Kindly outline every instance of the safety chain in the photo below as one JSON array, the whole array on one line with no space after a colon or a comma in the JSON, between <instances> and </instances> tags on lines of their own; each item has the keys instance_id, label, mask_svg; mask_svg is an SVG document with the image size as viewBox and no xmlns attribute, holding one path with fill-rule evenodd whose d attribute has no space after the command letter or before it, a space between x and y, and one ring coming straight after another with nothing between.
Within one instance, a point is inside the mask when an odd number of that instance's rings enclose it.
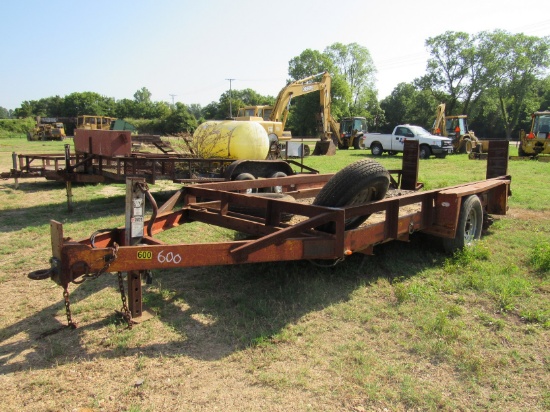
<instances>
[{"instance_id":1,"label":"safety chain","mask_svg":"<svg viewBox=\"0 0 550 412\"><path fill-rule=\"evenodd\" d=\"M66 313L67 320L68 322L68 326L73 329L76 329L77 325L76 322L73 321L71 312L70 307L69 294L68 289L68 285L66 285L65 287L64 285L64 290L63 294Z\"/></svg>"},{"instance_id":2,"label":"safety chain","mask_svg":"<svg viewBox=\"0 0 550 412\"><path fill-rule=\"evenodd\" d=\"M123 317L126 321L128 325L128 329L132 329L133 322L132 321L132 316L130 311L127 305L126 295L125 293L122 275L122 272L118 272L118 276L119 288L121 294L122 304L121 312Z\"/></svg>"}]
</instances>

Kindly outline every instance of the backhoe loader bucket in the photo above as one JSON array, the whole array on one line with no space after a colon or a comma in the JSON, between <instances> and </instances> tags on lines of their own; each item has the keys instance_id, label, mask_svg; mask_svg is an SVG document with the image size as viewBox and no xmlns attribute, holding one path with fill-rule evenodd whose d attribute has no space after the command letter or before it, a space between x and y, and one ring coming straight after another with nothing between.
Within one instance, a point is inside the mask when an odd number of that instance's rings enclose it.
<instances>
[{"instance_id":1,"label":"backhoe loader bucket","mask_svg":"<svg viewBox=\"0 0 550 412\"><path fill-rule=\"evenodd\" d=\"M312 154L312 155L316 156L317 155L324 155L331 156L335 155L336 151L336 146L332 140L331 139L327 139L325 140L320 140L316 142L314 150Z\"/></svg>"}]
</instances>

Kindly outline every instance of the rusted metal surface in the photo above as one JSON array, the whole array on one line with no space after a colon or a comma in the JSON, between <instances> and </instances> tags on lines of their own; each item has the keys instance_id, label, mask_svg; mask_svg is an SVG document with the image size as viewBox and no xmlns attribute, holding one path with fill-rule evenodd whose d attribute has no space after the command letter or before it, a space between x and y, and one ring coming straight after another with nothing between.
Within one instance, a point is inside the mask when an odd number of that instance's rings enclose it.
<instances>
[{"instance_id":1,"label":"rusted metal surface","mask_svg":"<svg viewBox=\"0 0 550 412\"><path fill-rule=\"evenodd\" d=\"M76 129L73 140L76 153L83 153L92 154L100 156L112 157L121 156L130 156L132 149L131 131L101 130L96 130Z\"/></svg>"}]
</instances>

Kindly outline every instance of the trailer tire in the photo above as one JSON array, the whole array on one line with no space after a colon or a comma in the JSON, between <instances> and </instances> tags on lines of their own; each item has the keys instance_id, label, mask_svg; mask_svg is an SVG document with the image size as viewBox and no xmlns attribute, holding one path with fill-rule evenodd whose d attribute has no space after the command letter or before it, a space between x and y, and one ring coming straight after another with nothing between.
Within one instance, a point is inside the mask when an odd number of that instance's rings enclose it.
<instances>
[{"instance_id":1,"label":"trailer tire","mask_svg":"<svg viewBox=\"0 0 550 412\"><path fill-rule=\"evenodd\" d=\"M233 212L251 216L265 218L265 209L261 208L257 208L244 205L229 205L229 210ZM295 202L295 197L281 193L254 193L251 195L266 198L279 200L283 200L289 202ZM294 214L290 213L281 213L281 222L287 222L291 220Z\"/></svg>"},{"instance_id":2,"label":"trailer tire","mask_svg":"<svg viewBox=\"0 0 550 412\"><path fill-rule=\"evenodd\" d=\"M458 223L455 237L451 239L449 238L443 238L443 247L447 253L451 253L459 249L472 245L475 241L480 239L483 226L483 211L481 201L477 195L471 195L462 199L462 203L460 209Z\"/></svg>"},{"instance_id":3,"label":"trailer tire","mask_svg":"<svg viewBox=\"0 0 550 412\"><path fill-rule=\"evenodd\" d=\"M283 187L281 186L274 186L270 188L269 187L270 193L283 193ZM278 178L287 177L287 174L283 172L275 172L274 174L269 177L272 178Z\"/></svg>"},{"instance_id":4,"label":"trailer tire","mask_svg":"<svg viewBox=\"0 0 550 412\"><path fill-rule=\"evenodd\" d=\"M377 142L373 142L375 143L372 143L370 148L371 150L371 154L374 156L381 156L383 153L383 148L381 144Z\"/></svg>"},{"instance_id":5,"label":"trailer tire","mask_svg":"<svg viewBox=\"0 0 550 412\"><path fill-rule=\"evenodd\" d=\"M363 159L349 165L337 172L325 185L317 195L312 205L332 207L336 208L348 206L364 204L368 202L384 199L389 186L390 180L389 172L379 163L371 159ZM345 220L345 230L357 228L371 215L363 215ZM317 227L318 230L335 233L335 223L331 222Z\"/></svg>"},{"instance_id":6,"label":"trailer tire","mask_svg":"<svg viewBox=\"0 0 550 412\"><path fill-rule=\"evenodd\" d=\"M256 179L252 174L248 173L240 173L240 174L236 176L234 180L237 181L251 180L255 180ZM257 189L254 189L250 188L252 189L247 189L243 192L248 194L257 192Z\"/></svg>"},{"instance_id":7,"label":"trailer tire","mask_svg":"<svg viewBox=\"0 0 550 412\"><path fill-rule=\"evenodd\" d=\"M429 158L431 154L431 149L426 145L421 145L419 151L419 158L422 159L429 159Z\"/></svg>"}]
</instances>

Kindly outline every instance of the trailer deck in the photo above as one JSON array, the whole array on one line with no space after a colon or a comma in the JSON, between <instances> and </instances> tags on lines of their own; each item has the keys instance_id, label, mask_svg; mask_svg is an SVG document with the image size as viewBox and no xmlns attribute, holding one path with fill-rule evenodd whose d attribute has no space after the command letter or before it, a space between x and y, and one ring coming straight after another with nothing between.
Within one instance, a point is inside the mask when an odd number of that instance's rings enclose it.
<instances>
[{"instance_id":1,"label":"trailer deck","mask_svg":"<svg viewBox=\"0 0 550 412\"><path fill-rule=\"evenodd\" d=\"M94 233L90 238L74 241L65 237L62 223L51 220L52 255L50 268L29 273L31 279L51 279L63 288L69 326L75 327L70 310L68 286L110 272L118 273L124 316L130 325L143 316L141 279L153 269L318 259L338 261L354 253L372 254L376 245L393 240L407 241L412 233L420 231L464 243L474 224L488 223L488 214L506 215L511 179L507 174L508 142L491 142L485 180L422 192L422 184L418 182L418 142L406 141L402 170L390 170L392 189L407 193L361 204L354 201L343 207L329 207L309 204L300 200L315 197L334 176L330 174L300 175L260 180L217 182L185 186L159 208L154 201L143 178L127 179L126 225L117 229ZM225 242L167 244L154 236L160 233L195 221L199 221L242 232L249 236L244 240ZM367 222L350 230L346 223L355 218L373 215L379 215L374 223ZM473 198L479 205L481 216L463 208ZM145 198L151 202L153 212L149 219L144 218ZM128 301L125 296L122 280L122 272L128 273ZM302 217L295 224L289 219L289 215ZM270 193L273 187L281 188L282 193ZM406 208L416 204L414 209Z\"/></svg>"}]
</instances>

